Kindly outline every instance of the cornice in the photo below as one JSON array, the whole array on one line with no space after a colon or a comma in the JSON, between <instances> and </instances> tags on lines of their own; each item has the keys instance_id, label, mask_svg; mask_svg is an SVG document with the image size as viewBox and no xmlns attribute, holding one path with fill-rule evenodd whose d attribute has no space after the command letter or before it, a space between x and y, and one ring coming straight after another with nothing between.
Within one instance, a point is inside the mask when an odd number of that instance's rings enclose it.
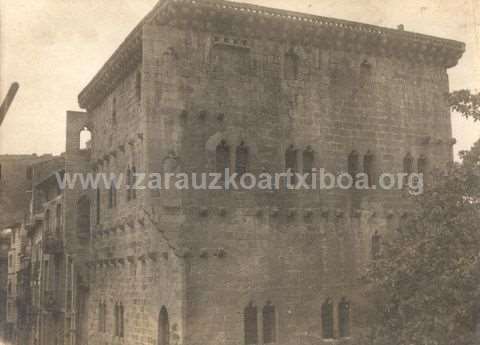
<instances>
[{"instance_id":1,"label":"cornice","mask_svg":"<svg viewBox=\"0 0 480 345\"><path fill-rule=\"evenodd\" d=\"M455 66L465 51L465 44L461 42L400 30L313 15L220 0L162 0L155 7L134 29L92 80L79 95L79 104L81 108L90 110L99 104L113 89L119 81L142 61L142 34L144 25L152 21L157 24L223 34L230 34L247 38L262 38L298 44L384 56L395 56L415 62L441 66L447 68Z\"/></svg>"}]
</instances>

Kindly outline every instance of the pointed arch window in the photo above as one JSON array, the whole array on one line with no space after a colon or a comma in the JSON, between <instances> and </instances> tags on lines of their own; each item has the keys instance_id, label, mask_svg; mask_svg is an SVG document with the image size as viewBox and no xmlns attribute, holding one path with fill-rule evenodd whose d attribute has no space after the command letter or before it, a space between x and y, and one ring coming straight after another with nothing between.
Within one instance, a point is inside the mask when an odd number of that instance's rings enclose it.
<instances>
[{"instance_id":1,"label":"pointed arch window","mask_svg":"<svg viewBox=\"0 0 480 345\"><path fill-rule=\"evenodd\" d=\"M243 141L242 141L236 150L236 172L238 175L240 177L246 173L247 173L248 169L249 159L249 150L248 148Z\"/></svg>"},{"instance_id":2,"label":"pointed arch window","mask_svg":"<svg viewBox=\"0 0 480 345\"><path fill-rule=\"evenodd\" d=\"M360 171L359 164L359 156L358 152L354 150L354 151L351 152L348 157L348 172L350 176L355 179L355 178Z\"/></svg>"},{"instance_id":3,"label":"pointed arch window","mask_svg":"<svg viewBox=\"0 0 480 345\"><path fill-rule=\"evenodd\" d=\"M225 140L222 140L218 145L216 148L216 171L223 176L225 176L225 170L229 168L230 166L230 149L228 145Z\"/></svg>"},{"instance_id":4,"label":"pointed arch window","mask_svg":"<svg viewBox=\"0 0 480 345\"><path fill-rule=\"evenodd\" d=\"M262 314L263 320L263 338L264 344L271 344L276 342L276 317L275 308L270 301L264 306Z\"/></svg>"},{"instance_id":5,"label":"pointed arch window","mask_svg":"<svg viewBox=\"0 0 480 345\"><path fill-rule=\"evenodd\" d=\"M411 154L410 153L406 153L408 154L404 157L403 164L403 172L408 174L409 175L413 173L413 168L414 160Z\"/></svg>"},{"instance_id":6,"label":"pointed arch window","mask_svg":"<svg viewBox=\"0 0 480 345\"><path fill-rule=\"evenodd\" d=\"M323 338L326 339L333 339L334 337L334 332L333 311L333 305L331 300L329 299L328 299L323 303L322 308L322 330Z\"/></svg>"},{"instance_id":7,"label":"pointed arch window","mask_svg":"<svg viewBox=\"0 0 480 345\"><path fill-rule=\"evenodd\" d=\"M290 171L293 175L289 177L288 181L287 182L290 186L294 186L296 183L296 178L295 173L299 172L298 171L297 151L293 145L289 145L291 146L286 150L285 157L285 168L287 172Z\"/></svg>"},{"instance_id":8,"label":"pointed arch window","mask_svg":"<svg viewBox=\"0 0 480 345\"><path fill-rule=\"evenodd\" d=\"M105 333L106 331L106 323L107 309L106 302L104 301L100 301L99 306L99 312L98 327L98 331L102 333Z\"/></svg>"},{"instance_id":9,"label":"pointed arch window","mask_svg":"<svg viewBox=\"0 0 480 345\"><path fill-rule=\"evenodd\" d=\"M245 341L245 345L254 345L258 344L258 336L257 313L257 307L251 303L244 309L244 323Z\"/></svg>"},{"instance_id":10,"label":"pointed arch window","mask_svg":"<svg viewBox=\"0 0 480 345\"><path fill-rule=\"evenodd\" d=\"M342 338L349 337L350 335L350 304L347 300L346 298L342 298L338 306L338 313L339 321L338 319L339 327L339 336Z\"/></svg>"},{"instance_id":11,"label":"pointed arch window","mask_svg":"<svg viewBox=\"0 0 480 345\"><path fill-rule=\"evenodd\" d=\"M114 310L115 320L115 336L122 338L124 337L124 308L122 303L117 303L115 306L115 312Z\"/></svg>"},{"instance_id":12,"label":"pointed arch window","mask_svg":"<svg viewBox=\"0 0 480 345\"><path fill-rule=\"evenodd\" d=\"M364 157L363 166L364 164L364 172L368 177L368 182L369 186L373 186L375 183L374 169L375 158L373 154L369 151L368 151Z\"/></svg>"},{"instance_id":13,"label":"pointed arch window","mask_svg":"<svg viewBox=\"0 0 480 345\"><path fill-rule=\"evenodd\" d=\"M83 196L78 200L76 210L77 208L76 221L76 231L79 238L88 239L90 232L90 202L87 196Z\"/></svg>"},{"instance_id":14,"label":"pointed arch window","mask_svg":"<svg viewBox=\"0 0 480 345\"><path fill-rule=\"evenodd\" d=\"M313 169L315 157L313 149L309 146L304 150L303 155L303 173L306 174L308 173L309 175L306 180L309 185L313 184L312 183L314 170L313 172Z\"/></svg>"},{"instance_id":15,"label":"pointed arch window","mask_svg":"<svg viewBox=\"0 0 480 345\"><path fill-rule=\"evenodd\" d=\"M169 332L170 334L169 318L167 309L163 306L159 314L158 327L157 341L157 345L169 345L170 336Z\"/></svg>"},{"instance_id":16,"label":"pointed arch window","mask_svg":"<svg viewBox=\"0 0 480 345\"><path fill-rule=\"evenodd\" d=\"M419 157L417 161L417 167L418 173L422 174L426 174L427 172L427 160L426 156L423 155Z\"/></svg>"}]
</instances>

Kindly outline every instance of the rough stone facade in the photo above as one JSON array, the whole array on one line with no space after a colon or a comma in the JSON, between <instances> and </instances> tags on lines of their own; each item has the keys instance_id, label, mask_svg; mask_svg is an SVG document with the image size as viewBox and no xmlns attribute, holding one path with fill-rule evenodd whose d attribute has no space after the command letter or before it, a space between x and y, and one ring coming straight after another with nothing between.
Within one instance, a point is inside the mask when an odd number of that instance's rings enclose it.
<instances>
[{"instance_id":1,"label":"rough stone facade","mask_svg":"<svg viewBox=\"0 0 480 345\"><path fill-rule=\"evenodd\" d=\"M107 173L144 172L210 172L216 169L216 148L222 144L229 146L229 167L235 170L236 150L242 144L248 148L248 172L280 172L286 169L286 150L293 149L297 171L307 170L306 158L313 153L313 167L336 173L348 170L348 158L354 151L363 163L372 156L371 174L404 171L407 156L413 169L430 172L452 161L450 113L445 97L449 90L447 68L454 66L465 48L460 43L401 31L247 5L216 1L162 1L137 27L80 96L80 104L89 113L92 132L92 159L94 171ZM93 196L91 281L88 297L88 336L90 344L267 344L318 344L332 339L349 340L361 321L356 308L361 303L355 284L363 265L370 260L374 239L388 234L405 215L409 205L402 191L279 191L273 192L138 190L134 199L126 188L119 189L113 206L107 189ZM325 317L332 318L333 330L325 331ZM341 312L347 308L348 330Z\"/></svg>"},{"instance_id":2,"label":"rough stone facade","mask_svg":"<svg viewBox=\"0 0 480 345\"><path fill-rule=\"evenodd\" d=\"M455 65L465 49L463 43L351 22L216 0L166 0L160 1L128 37L79 96L79 104L86 112L67 112L67 146L63 162L34 171L32 211L26 225L30 246L32 290L32 331L27 342L32 345L252 345L269 344L290 345L352 342L362 325L357 279L381 242L408 214L409 203L405 190L217 191L131 189L135 173L212 172L224 167L259 174L263 172L278 173L292 167L300 173L322 168L332 173L365 171L373 178L384 172L434 172L452 161L452 140L449 108L445 97L449 90L447 69ZM51 172L115 174L121 181L118 189L102 183L99 189L55 189ZM82 133L90 131L92 140L82 147ZM53 222L49 217L60 205L61 213Z\"/></svg>"}]
</instances>

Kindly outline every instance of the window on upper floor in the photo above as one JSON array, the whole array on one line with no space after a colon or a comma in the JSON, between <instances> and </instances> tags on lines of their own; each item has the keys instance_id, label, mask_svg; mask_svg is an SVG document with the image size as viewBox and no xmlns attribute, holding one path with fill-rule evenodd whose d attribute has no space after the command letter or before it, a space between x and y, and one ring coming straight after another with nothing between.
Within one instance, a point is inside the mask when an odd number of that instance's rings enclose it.
<instances>
[{"instance_id":1,"label":"window on upper floor","mask_svg":"<svg viewBox=\"0 0 480 345\"><path fill-rule=\"evenodd\" d=\"M254 345L258 344L258 336L257 313L257 307L253 305L252 301L244 310L244 329L245 345Z\"/></svg>"},{"instance_id":2,"label":"window on upper floor","mask_svg":"<svg viewBox=\"0 0 480 345\"><path fill-rule=\"evenodd\" d=\"M334 331L333 308L333 304L331 300L327 299L323 304L321 309L322 319L322 334L324 339L333 339L334 337Z\"/></svg>"},{"instance_id":3,"label":"window on upper floor","mask_svg":"<svg viewBox=\"0 0 480 345\"><path fill-rule=\"evenodd\" d=\"M80 132L80 141L79 146L80 150L84 150L89 148L92 138L92 134L90 130L88 128L84 127Z\"/></svg>"},{"instance_id":4,"label":"window on upper floor","mask_svg":"<svg viewBox=\"0 0 480 345\"><path fill-rule=\"evenodd\" d=\"M243 141L242 141L240 145L237 147L236 152L236 172L238 175L240 177L246 173L247 173L248 169L249 159L249 150L248 148Z\"/></svg>"},{"instance_id":5,"label":"window on upper floor","mask_svg":"<svg viewBox=\"0 0 480 345\"><path fill-rule=\"evenodd\" d=\"M350 176L354 179L360 171L359 162L359 156L358 152L354 150L354 151L351 152L348 157L348 172Z\"/></svg>"},{"instance_id":6,"label":"window on upper floor","mask_svg":"<svg viewBox=\"0 0 480 345\"><path fill-rule=\"evenodd\" d=\"M229 168L230 166L230 149L228 145L225 140L223 140L217 145L216 150L216 172L225 176L225 170Z\"/></svg>"},{"instance_id":7,"label":"window on upper floor","mask_svg":"<svg viewBox=\"0 0 480 345\"><path fill-rule=\"evenodd\" d=\"M137 171L135 166L134 165L131 169L131 185L130 183L131 189L131 199L136 199L137 197L136 190L137 186Z\"/></svg>"},{"instance_id":8,"label":"window on upper floor","mask_svg":"<svg viewBox=\"0 0 480 345\"><path fill-rule=\"evenodd\" d=\"M27 167L26 170L26 179L28 180L32 180L33 174L33 168L31 167Z\"/></svg>"},{"instance_id":9,"label":"window on upper floor","mask_svg":"<svg viewBox=\"0 0 480 345\"><path fill-rule=\"evenodd\" d=\"M127 191L126 196L127 202L131 200L132 198L132 187L131 189L132 181L132 173L130 167L130 166L127 167L126 176L126 189Z\"/></svg>"},{"instance_id":10,"label":"window on upper floor","mask_svg":"<svg viewBox=\"0 0 480 345\"><path fill-rule=\"evenodd\" d=\"M45 227L45 232L49 232L51 229L50 230L51 223L50 210L46 210L45 215L44 225Z\"/></svg>"},{"instance_id":11,"label":"window on upper floor","mask_svg":"<svg viewBox=\"0 0 480 345\"><path fill-rule=\"evenodd\" d=\"M287 186L295 186L297 180L295 175L298 171L298 165L297 152L298 152L293 145L289 146L285 153L285 169L288 173L289 171L293 174L287 179Z\"/></svg>"},{"instance_id":12,"label":"window on upper floor","mask_svg":"<svg viewBox=\"0 0 480 345\"><path fill-rule=\"evenodd\" d=\"M272 302L267 302L263 309L262 315L263 319L263 338L264 344L271 344L276 342L276 316L275 307L270 303Z\"/></svg>"},{"instance_id":13,"label":"window on upper floor","mask_svg":"<svg viewBox=\"0 0 480 345\"><path fill-rule=\"evenodd\" d=\"M304 151L303 154L303 173L306 174L306 173L310 174L307 178L306 182L307 181L308 185L311 185L313 180L314 166L315 154L313 150L309 145Z\"/></svg>"},{"instance_id":14,"label":"window on upper floor","mask_svg":"<svg viewBox=\"0 0 480 345\"><path fill-rule=\"evenodd\" d=\"M369 150L364 157L363 165L364 169L364 173L368 176L368 183L370 187L374 185L375 183L375 168L374 166L375 162L375 158L373 154Z\"/></svg>"},{"instance_id":15,"label":"window on upper floor","mask_svg":"<svg viewBox=\"0 0 480 345\"><path fill-rule=\"evenodd\" d=\"M414 160L411 154L409 153L407 153L403 161L403 172L409 174L409 175L413 173L413 170Z\"/></svg>"},{"instance_id":16,"label":"window on upper floor","mask_svg":"<svg viewBox=\"0 0 480 345\"><path fill-rule=\"evenodd\" d=\"M285 55L284 71L284 75L286 80L297 80L299 76L299 68L300 60L299 56L295 53L293 49L290 49Z\"/></svg>"},{"instance_id":17,"label":"window on upper floor","mask_svg":"<svg viewBox=\"0 0 480 345\"><path fill-rule=\"evenodd\" d=\"M422 155L418 158L417 163L417 169L418 173L422 174L426 174L427 172L427 160L426 156Z\"/></svg>"}]
</instances>

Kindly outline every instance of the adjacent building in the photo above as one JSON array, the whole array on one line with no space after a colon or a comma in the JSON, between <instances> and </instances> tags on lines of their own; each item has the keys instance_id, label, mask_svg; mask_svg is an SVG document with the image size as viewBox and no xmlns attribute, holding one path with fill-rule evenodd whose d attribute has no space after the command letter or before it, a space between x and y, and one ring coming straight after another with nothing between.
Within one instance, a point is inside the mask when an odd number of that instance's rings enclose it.
<instances>
[{"instance_id":1,"label":"adjacent building","mask_svg":"<svg viewBox=\"0 0 480 345\"><path fill-rule=\"evenodd\" d=\"M314 172L321 168L333 173L365 173L372 188L381 173L430 173L453 161L449 104L445 97L449 90L447 69L455 66L465 49L462 43L394 29L226 1L162 0L135 28L78 97L82 112L67 112L66 153L61 157L25 167L25 179L10 187L28 217L10 217L8 210L16 208L14 199L6 198L1 214L10 230L8 281L14 282L6 296L11 338L21 345L232 345L353 343L362 328L361 300L357 280L367 262L376 258L383 237L389 235L407 215L410 206L405 190L317 190L208 190L152 188L148 177L158 173L223 173L226 167L242 176L247 173ZM71 188L59 189L57 177L77 174L118 177L87 188L78 183ZM9 301L18 301L10 314ZM18 190L29 192L19 197Z\"/></svg>"}]
</instances>

